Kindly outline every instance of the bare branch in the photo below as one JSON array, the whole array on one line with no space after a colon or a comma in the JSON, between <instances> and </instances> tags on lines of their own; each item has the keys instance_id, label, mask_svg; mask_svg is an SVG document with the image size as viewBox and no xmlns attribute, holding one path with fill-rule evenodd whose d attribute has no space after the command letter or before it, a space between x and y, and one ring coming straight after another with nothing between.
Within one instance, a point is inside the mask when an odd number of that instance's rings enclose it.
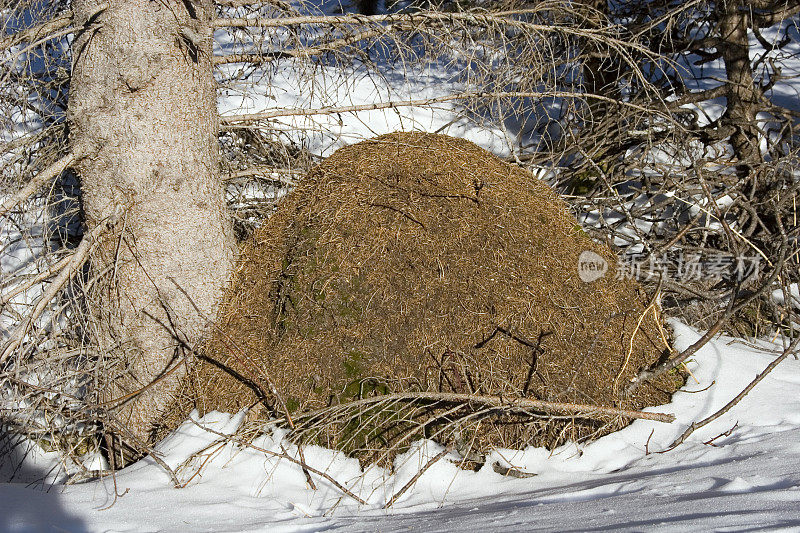
<instances>
[{"instance_id":1,"label":"bare branch","mask_svg":"<svg viewBox=\"0 0 800 533\"><path fill-rule=\"evenodd\" d=\"M45 310L50 303L58 294L61 289L67 284L74 273L83 265L105 231L116 222L121 212L121 207L116 213L97 226L92 232L85 236L70 258L69 264L62 269L59 274L38 300L34 308L17 327L11 335L0 353L0 366L4 363L22 343L32 324Z\"/></svg>"},{"instance_id":2,"label":"bare branch","mask_svg":"<svg viewBox=\"0 0 800 533\"><path fill-rule=\"evenodd\" d=\"M9 41L8 48L22 42L28 42L40 34L41 37L33 41L26 47L6 57L0 59L0 63L9 63L22 55L51 40L73 33L76 30L70 26L72 19L71 13L69 16L59 17L49 22L26 31L20 32L28 35L22 35L17 41L16 37L20 34L15 34L5 40ZM108 3L101 3L96 8L89 18L90 22L95 16L108 8ZM5 41L0 46L0 51L7 50ZM48 25L55 24L52 28ZM62 19L66 18L66 22Z\"/></svg>"},{"instance_id":3,"label":"bare branch","mask_svg":"<svg viewBox=\"0 0 800 533\"><path fill-rule=\"evenodd\" d=\"M726 413L737 404L760 382L783 361L790 355L795 354L797 346L800 342L800 338L795 338L789 346L759 374L735 397L723 407L713 414L698 422L694 422L667 448L670 450L680 445L696 430L710 423Z\"/></svg>"},{"instance_id":4,"label":"bare branch","mask_svg":"<svg viewBox=\"0 0 800 533\"><path fill-rule=\"evenodd\" d=\"M724 84L714 88L685 94L675 101L669 102L669 106L672 110L688 104L702 102L724 96L728 90L727 86Z\"/></svg>"},{"instance_id":5,"label":"bare branch","mask_svg":"<svg viewBox=\"0 0 800 533\"><path fill-rule=\"evenodd\" d=\"M417 13L370 15L303 16L276 18L220 18L212 21L212 25L219 28L230 27L249 27L270 28L285 27L301 25L332 25L408 22L406 23L420 23L428 21L446 22L459 21L465 21L478 24L501 23L509 23L509 17L525 14L536 13L534 9L493 12L482 12L476 11L447 13L434 11ZM518 21L530 30L544 32L553 31L553 26L526 23ZM599 33L591 30L582 30L581 33Z\"/></svg>"},{"instance_id":6,"label":"bare branch","mask_svg":"<svg viewBox=\"0 0 800 533\"><path fill-rule=\"evenodd\" d=\"M58 176L75 162L77 158L74 153L70 153L40 172L35 176L21 189L16 193L7 198L0 206L0 216L2 216L19 204L34 194L46 184Z\"/></svg>"},{"instance_id":7,"label":"bare branch","mask_svg":"<svg viewBox=\"0 0 800 533\"><path fill-rule=\"evenodd\" d=\"M399 108L404 107L427 106L444 103L474 99L535 98L573 98L591 100L619 105L643 112L654 113L654 109L649 109L635 103L623 102L601 95L563 91L549 91L535 92L509 91L507 92L484 92L453 94L439 97L424 99L392 101L348 106L334 106L312 109L278 109L261 113L220 116L222 123L228 126L241 123L265 120L279 117L324 115ZM664 118L669 118L665 113Z\"/></svg>"},{"instance_id":8,"label":"bare branch","mask_svg":"<svg viewBox=\"0 0 800 533\"><path fill-rule=\"evenodd\" d=\"M72 20L72 15L70 13L54 18L42 24L12 34L4 38L0 39L0 52L5 51L14 46L23 42L33 43L38 42L40 43L62 34L60 31L69 26Z\"/></svg>"},{"instance_id":9,"label":"bare branch","mask_svg":"<svg viewBox=\"0 0 800 533\"><path fill-rule=\"evenodd\" d=\"M387 32L388 28L377 30L367 30L356 34L312 47L304 47L298 50L282 50L273 52L257 53L233 54L223 55L214 57L213 61L215 65L237 63L242 63L259 64L268 63L282 59L291 58L307 59L315 56L319 56L357 43L360 41L377 37Z\"/></svg>"},{"instance_id":10,"label":"bare branch","mask_svg":"<svg viewBox=\"0 0 800 533\"><path fill-rule=\"evenodd\" d=\"M780 230L781 245L778 258L771 273L760 284L758 289L740 296L738 290L734 291L724 313L709 330L704 333L698 340L681 353L653 369L643 369L624 391L626 396L630 395L644 383L651 381L682 364L710 341L721 329L734 313L743 308L769 289L782 272L784 264L787 258L788 246L788 238L778 215L777 220Z\"/></svg>"},{"instance_id":11,"label":"bare branch","mask_svg":"<svg viewBox=\"0 0 800 533\"><path fill-rule=\"evenodd\" d=\"M768 27L780 22L800 13L800 4L784 1L774 2L768 11L752 13L752 26L764 27Z\"/></svg>"},{"instance_id":12,"label":"bare branch","mask_svg":"<svg viewBox=\"0 0 800 533\"><path fill-rule=\"evenodd\" d=\"M619 416L631 419L644 419L667 423L672 423L676 419L673 414L647 412L586 404L554 402L515 397L498 397L482 395L451 393L423 392L408 392L375 396L337 405L336 410L353 408L378 403L393 401L430 401L449 402L467 404L473 403L492 407L515 410L537 410L552 413L572 414L587 416ZM317 413L323 413L329 409L323 409L311 413L303 414L304 418L314 417Z\"/></svg>"},{"instance_id":13,"label":"bare branch","mask_svg":"<svg viewBox=\"0 0 800 533\"><path fill-rule=\"evenodd\" d=\"M72 255L69 255L35 276L22 283L0 296L0 307L6 304L19 294L51 277L69 265L71 260Z\"/></svg>"}]
</instances>

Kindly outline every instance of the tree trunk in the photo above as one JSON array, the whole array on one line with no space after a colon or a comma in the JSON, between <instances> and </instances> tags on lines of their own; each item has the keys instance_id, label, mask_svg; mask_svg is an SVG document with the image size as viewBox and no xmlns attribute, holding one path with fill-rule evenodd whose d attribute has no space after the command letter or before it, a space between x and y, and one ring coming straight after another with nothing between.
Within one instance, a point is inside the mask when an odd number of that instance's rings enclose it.
<instances>
[{"instance_id":1,"label":"tree trunk","mask_svg":"<svg viewBox=\"0 0 800 533\"><path fill-rule=\"evenodd\" d=\"M718 5L720 41L720 50L725 66L728 87L726 95L726 110L722 118L722 123L733 128L731 139L732 148L740 163L739 170L746 173L750 165L761 160L756 119L760 102L760 95L755 85L749 54L748 25L748 6L743 1L722 2Z\"/></svg>"},{"instance_id":2,"label":"tree trunk","mask_svg":"<svg viewBox=\"0 0 800 533\"><path fill-rule=\"evenodd\" d=\"M620 75L619 66L611 59L609 50L601 50L596 43L590 43L585 52L586 57L583 63L583 83L584 89L587 93L614 98L619 98L619 81ZM590 9L586 14L591 20L596 20L594 25L603 27L608 24L609 9L607 0L579 0L578 4L584 5ZM590 104L599 110L605 109L605 103L595 101Z\"/></svg>"},{"instance_id":3,"label":"tree trunk","mask_svg":"<svg viewBox=\"0 0 800 533\"><path fill-rule=\"evenodd\" d=\"M79 164L87 229L91 230L122 206L123 213L113 239L107 239L93 259L93 272L101 278L90 305L92 332L110 369L100 377L98 389L101 405L109 408L111 432L139 455L151 443L192 359L190 347L201 337L232 269L235 249L218 168L218 120L211 58L213 5L211 1L137 0L106 0L108 7L96 17L97 25L83 26L101 2L94 0L74 0L75 27L89 27L73 42L73 71L69 99L70 136L74 152L86 155Z\"/></svg>"}]
</instances>

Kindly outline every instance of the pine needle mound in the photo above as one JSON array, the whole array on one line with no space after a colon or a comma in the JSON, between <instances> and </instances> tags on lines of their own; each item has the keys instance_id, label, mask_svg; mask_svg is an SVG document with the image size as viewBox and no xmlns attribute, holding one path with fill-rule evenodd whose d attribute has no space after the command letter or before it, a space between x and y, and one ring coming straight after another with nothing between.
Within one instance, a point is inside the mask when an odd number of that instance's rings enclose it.
<instances>
[{"instance_id":1,"label":"pine needle mound","mask_svg":"<svg viewBox=\"0 0 800 533\"><path fill-rule=\"evenodd\" d=\"M582 231L562 200L544 183L465 140L432 134L395 133L343 148L313 170L243 248L240 267L193 382L195 403L202 410L232 410L262 402L271 416L283 415L268 387L271 380L305 440L362 453L396 447L425 436L482 449L492 446L558 445L564 441L591 438L620 428L627 422L576 417L539 417L540 413L513 413L489 408L468 410L435 402L371 404L354 412L339 408L350 401L400 392L439 392L517 397L638 409L666 401L675 385L666 381L640 388L636 396L622 400L621 391L640 368L654 364L665 348L655 309L646 310L646 302L633 281L613 279L617 262L609 249L594 242ZM605 277L587 284L578 277L578 257L586 249L601 255L611 265Z\"/></svg>"}]
</instances>

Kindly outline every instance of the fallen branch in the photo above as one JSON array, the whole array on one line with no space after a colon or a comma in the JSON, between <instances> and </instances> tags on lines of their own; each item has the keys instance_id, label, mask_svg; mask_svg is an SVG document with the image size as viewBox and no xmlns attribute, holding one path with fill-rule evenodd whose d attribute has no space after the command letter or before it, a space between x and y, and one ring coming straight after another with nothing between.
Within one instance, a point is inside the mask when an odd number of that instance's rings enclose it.
<instances>
[{"instance_id":1,"label":"fallen branch","mask_svg":"<svg viewBox=\"0 0 800 533\"><path fill-rule=\"evenodd\" d=\"M408 491L427 470L437 462L443 458L446 454L450 452L450 448L446 448L428 461L406 484L387 501L383 508L386 509L392 506L404 493Z\"/></svg>"},{"instance_id":2,"label":"fallen branch","mask_svg":"<svg viewBox=\"0 0 800 533\"><path fill-rule=\"evenodd\" d=\"M205 454L205 458L197 468L186 481L182 482L178 488L186 488L196 477L200 476L207 463L221 450L227 442L228 438L219 438L210 444L195 452L178 466L175 470L176 477L179 477L184 470L188 470L191 462ZM196 425L202 428L195 420L190 420ZM212 448L217 448L211 452Z\"/></svg>"},{"instance_id":3,"label":"fallen branch","mask_svg":"<svg viewBox=\"0 0 800 533\"><path fill-rule=\"evenodd\" d=\"M523 398L506 397L451 393L442 393L410 392L376 396L338 405L334 409L352 408L390 401L435 401L466 404L475 403L496 408L505 408L515 410L536 410L554 413L582 415L619 416L631 419L644 419L667 423L673 422L675 418L674 414L662 413L655 413L601 406L585 404L553 402ZM327 408L303 415L303 418L311 418L319 414L328 412L333 408Z\"/></svg>"},{"instance_id":4,"label":"fallen branch","mask_svg":"<svg viewBox=\"0 0 800 533\"><path fill-rule=\"evenodd\" d=\"M349 490L327 473L310 466L303 461L296 459L285 453L279 453L264 449L249 443L245 443L241 441L235 440L238 443L252 448L258 451L280 458L288 460L301 467L305 473L310 472L328 481L332 484L344 494L348 496L364 506L367 502Z\"/></svg>"}]
</instances>

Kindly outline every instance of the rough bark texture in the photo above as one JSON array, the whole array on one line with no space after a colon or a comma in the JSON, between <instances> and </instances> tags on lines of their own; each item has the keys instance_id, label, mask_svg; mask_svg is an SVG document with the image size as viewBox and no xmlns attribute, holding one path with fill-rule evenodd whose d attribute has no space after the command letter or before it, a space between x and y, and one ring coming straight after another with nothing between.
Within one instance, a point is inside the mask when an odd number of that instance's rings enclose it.
<instances>
[{"instance_id":1,"label":"rough bark texture","mask_svg":"<svg viewBox=\"0 0 800 533\"><path fill-rule=\"evenodd\" d=\"M158 423L185 374L190 353L180 341L188 339L190 344L200 337L232 269L235 251L218 170L218 122L211 62L212 33L208 23L214 13L211 1L114 0L96 17L96 24L83 26L101 2L94 0L74 1L75 26L91 28L76 37L73 47L73 71L69 101L71 140L75 153L88 154L79 165L86 223L89 231L122 205L125 214L116 226L117 238L108 240L93 260L94 273L103 275L92 304L93 332L112 369L100 382L99 398L126 430L114 433L139 451L154 438Z\"/></svg>"},{"instance_id":2,"label":"rough bark texture","mask_svg":"<svg viewBox=\"0 0 800 533\"><path fill-rule=\"evenodd\" d=\"M760 95L755 85L749 54L748 25L748 10L745 2L723 2L719 7L719 28L721 41L720 50L725 66L728 83L726 111L722 119L723 124L732 126L734 132L731 137L731 143L735 154L744 167L760 160L760 155L756 117L759 109Z\"/></svg>"},{"instance_id":3,"label":"rough bark texture","mask_svg":"<svg viewBox=\"0 0 800 533\"><path fill-rule=\"evenodd\" d=\"M589 42L587 51L587 56L583 63L583 82L584 88L588 93L615 98L619 97L619 82L620 74L619 67L610 58L610 53L599 48L596 44ZM598 20L600 27L608 21L598 19L609 16L609 8L606 0L581 0L577 3L589 8L587 15L590 20ZM605 102L592 102L592 107L600 111L608 106Z\"/></svg>"}]
</instances>

